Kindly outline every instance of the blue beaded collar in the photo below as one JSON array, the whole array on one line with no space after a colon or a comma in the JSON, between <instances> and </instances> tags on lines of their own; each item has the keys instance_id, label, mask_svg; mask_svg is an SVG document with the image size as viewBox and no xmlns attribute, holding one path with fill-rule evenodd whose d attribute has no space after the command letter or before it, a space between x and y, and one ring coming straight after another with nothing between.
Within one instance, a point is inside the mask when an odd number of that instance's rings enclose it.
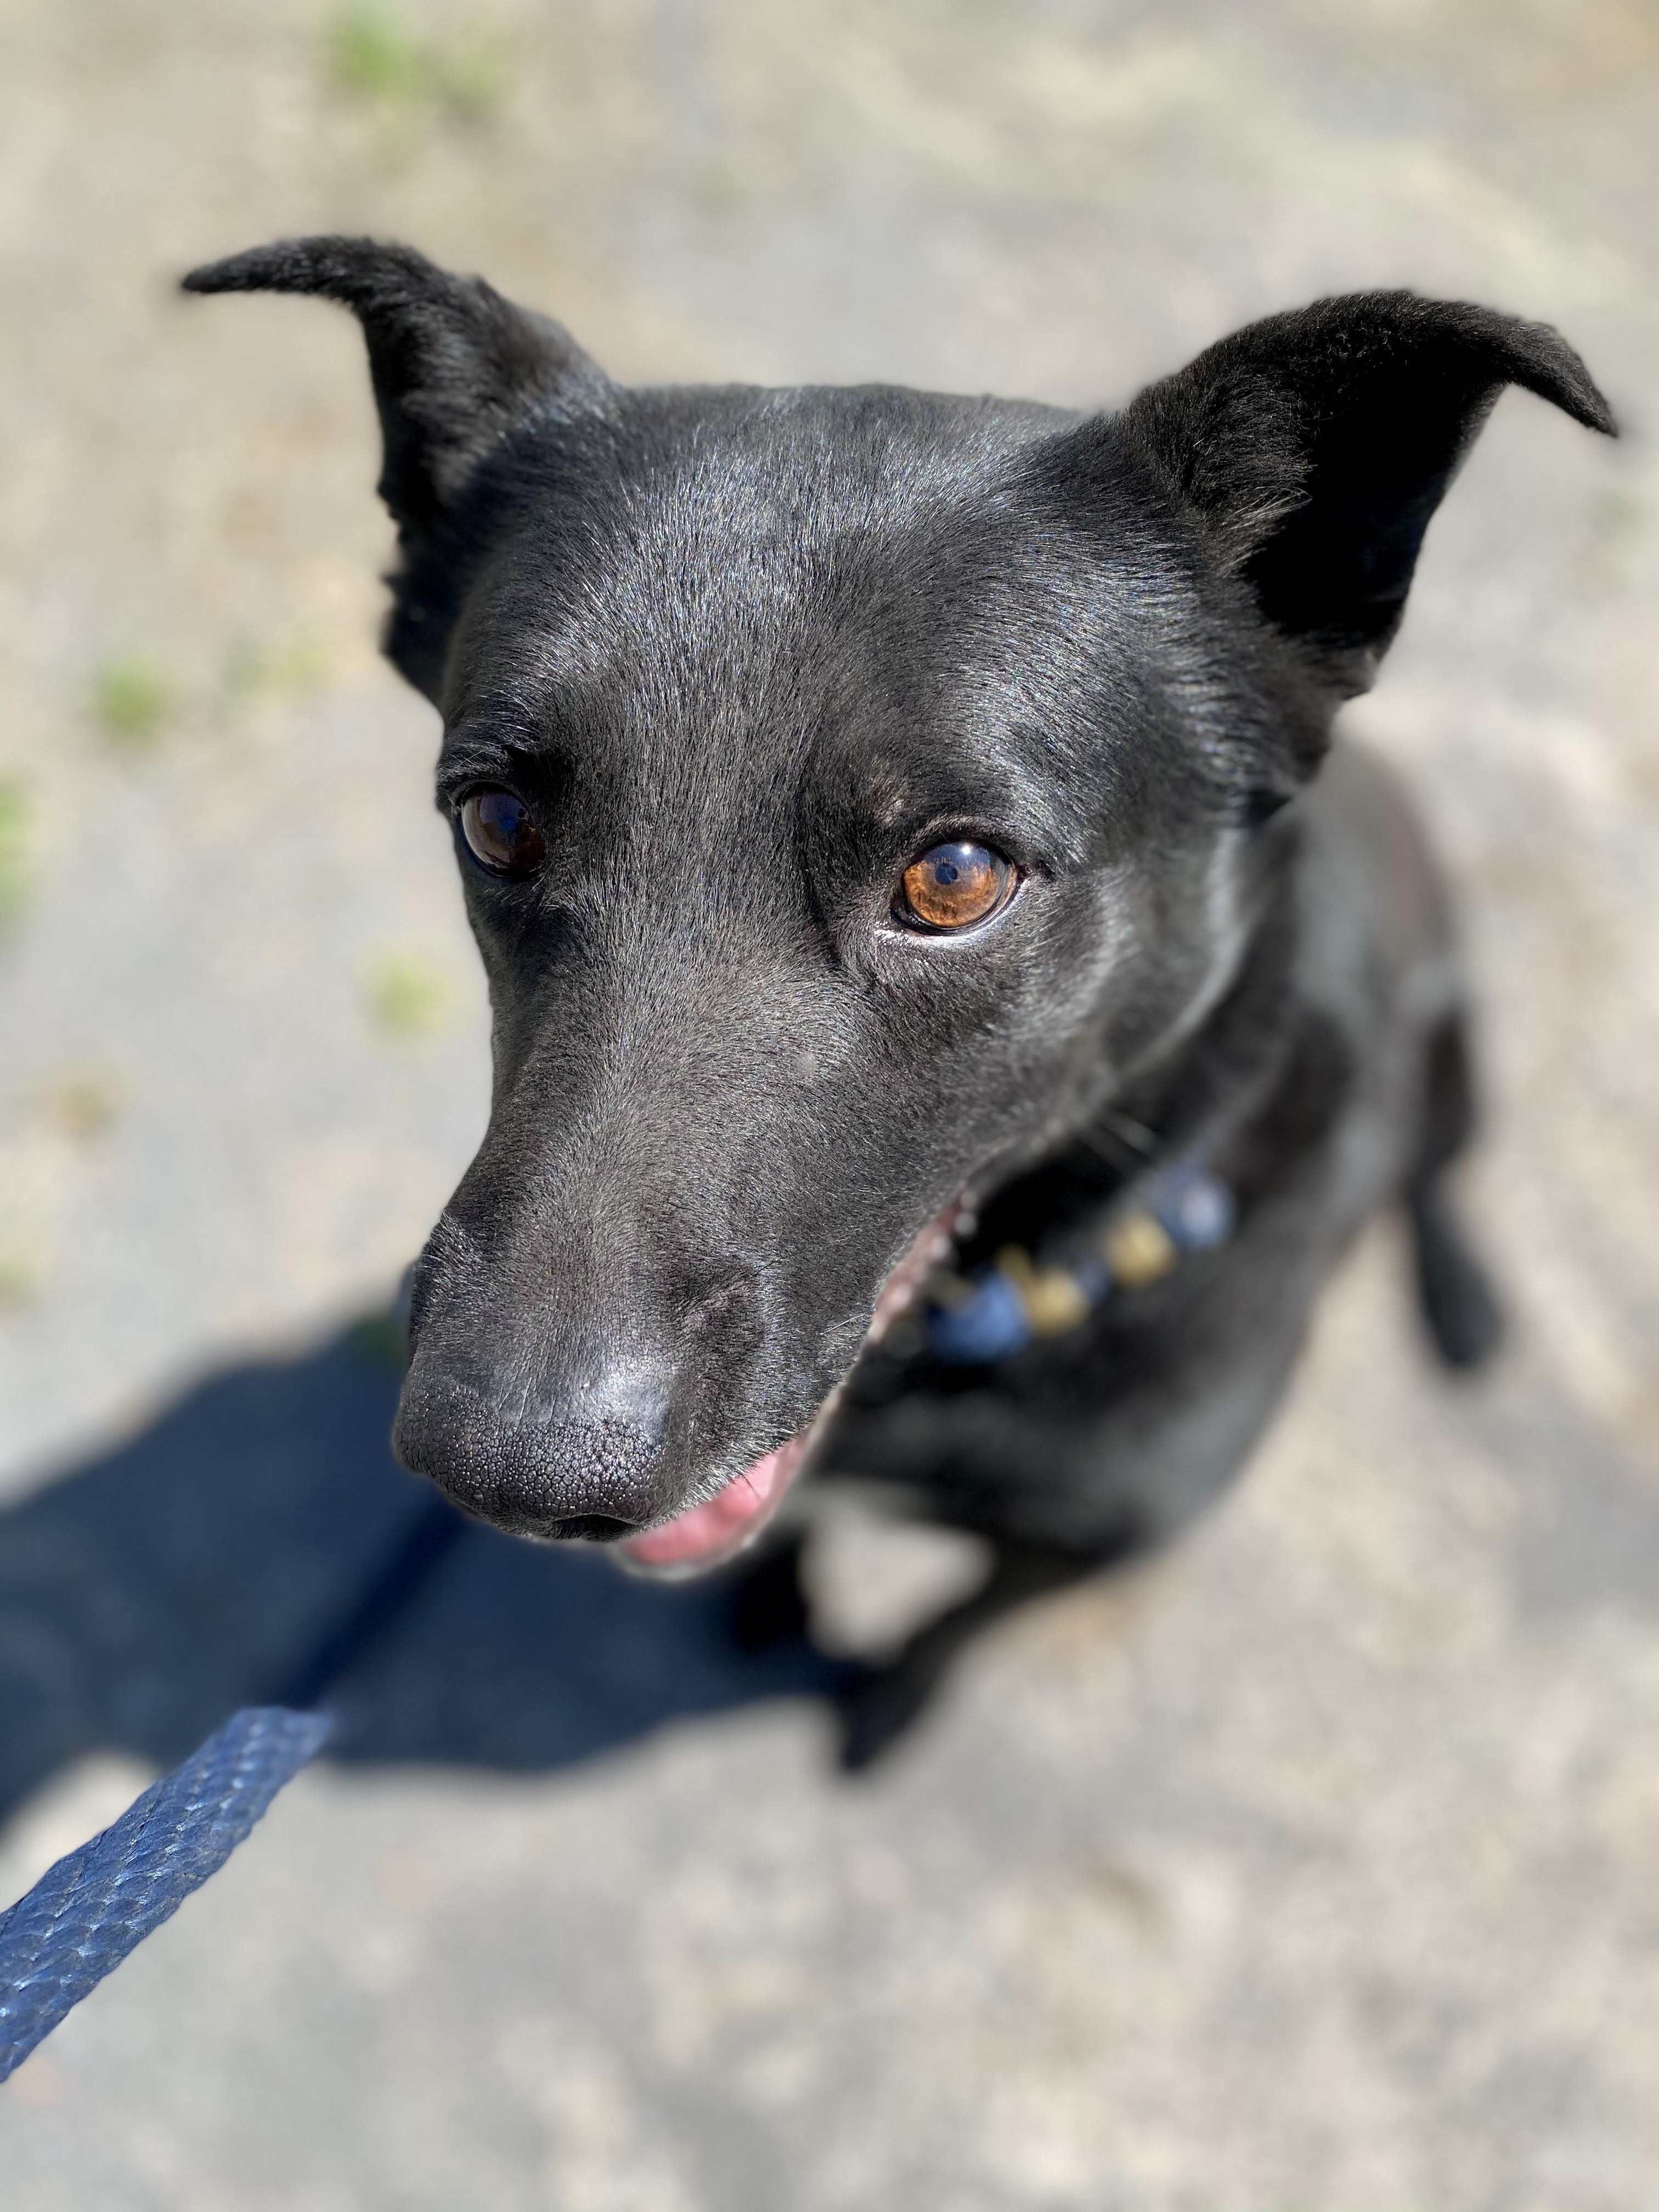
<instances>
[{"instance_id":1,"label":"blue beaded collar","mask_svg":"<svg viewBox=\"0 0 1659 2212\"><path fill-rule=\"evenodd\" d=\"M929 1282L923 1341L933 1358L953 1365L987 1364L1011 1357L1039 1339L1058 1337L1079 1326L1116 1291L1140 1288L1173 1272L1187 1255L1218 1247L1232 1234L1237 1211L1231 1190L1194 1154L1139 1176L1116 1202L1080 1231L1074 1227L1044 1240L1036 1255L1013 1243L1000 1249L994 1261L967 1275L943 1269Z\"/></svg>"}]
</instances>

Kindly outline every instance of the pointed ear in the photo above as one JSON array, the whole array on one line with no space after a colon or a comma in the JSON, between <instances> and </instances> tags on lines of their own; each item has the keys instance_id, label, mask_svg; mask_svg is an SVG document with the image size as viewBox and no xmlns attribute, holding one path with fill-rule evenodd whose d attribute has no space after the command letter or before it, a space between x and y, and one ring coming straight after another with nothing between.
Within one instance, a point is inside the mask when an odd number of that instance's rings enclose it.
<instances>
[{"instance_id":1,"label":"pointed ear","mask_svg":"<svg viewBox=\"0 0 1659 2212\"><path fill-rule=\"evenodd\" d=\"M1197 516L1225 563L1246 579L1268 622L1309 649L1316 666L1344 695L1366 688L1401 620L1421 541L1429 521L1500 391L1512 383L1540 394L1589 428L1615 435L1613 414L1577 356L1550 325L1522 322L1473 305L1431 301L1404 291L1335 297L1256 323L1213 345L1183 370L1141 392L1120 421L1132 445L1176 500Z\"/></svg>"},{"instance_id":2,"label":"pointed ear","mask_svg":"<svg viewBox=\"0 0 1659 2212\"><path fill-rule=\"evenodd\" d=\"M536 411L602 412L610 387L603 374L556 323L518 308L481 280L455 277L410 248L362 239L325 236L272 243L193 270L181 281L194 294L262 290L320 295L349 307L363 327L385 446L379 489L408 551L451 508L485 456L504 434Z\"/></svg>"}]
</instances>

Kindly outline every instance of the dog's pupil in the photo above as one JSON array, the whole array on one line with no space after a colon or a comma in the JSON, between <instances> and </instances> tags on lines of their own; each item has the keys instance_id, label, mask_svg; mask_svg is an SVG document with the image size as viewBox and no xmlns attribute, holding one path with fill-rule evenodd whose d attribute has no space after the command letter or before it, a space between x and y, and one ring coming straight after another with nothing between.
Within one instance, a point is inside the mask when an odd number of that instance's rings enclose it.
<instances>
[{"instance_id":1,"label":"dog's pupil","mask_svg":"<svg viewBox=\"0 0 1659 2212\"><path fill-rule=\"evenodd\" d=\"M494 873L522 878L536 870L544 855L544 841L527 806L514 794L503 789L489 789L471 794L463 804L460 818L463 834L474 857Z\"/></svg>"},{"instance_id":2,"label":"dog's pupil","mask_svg":"<svg viewBox=\"0 0 1659 2212\"><path fill-rule=\"evenodd\" d=\"M930 848L905 870L897 910L900 919L931 930L957 930L985 918L1003 901L1013 875L1008 862L990 848L963 841Z\"/></svg>"}]
</instances>

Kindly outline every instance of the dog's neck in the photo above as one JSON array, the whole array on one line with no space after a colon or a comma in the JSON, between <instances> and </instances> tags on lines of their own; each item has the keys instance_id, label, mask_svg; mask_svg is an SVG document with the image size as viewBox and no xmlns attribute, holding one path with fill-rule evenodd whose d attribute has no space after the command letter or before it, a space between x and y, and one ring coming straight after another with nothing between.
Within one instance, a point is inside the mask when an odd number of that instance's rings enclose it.
<instances>
[{"instance_id":1,"label":"dog's neck","mask_svg":"<svg viewBox=\"0 0 1659 2212\"><path fill-rule=\"evenodd\" d=\"M981 1199L978 1230L962 1252L969 1266L1011 1243L1032 1249L1084 1215L1111 1205L1136 1180L1182 1155L1218 1158L1254 1120L1282 1080L1297 1037L1293 974L1297 906L1288 869L1257 918L1231 987L1201 1023L1126 1086L1114 1092L1042 1157L995 1185Z\"/></svg>"}]
</instances>

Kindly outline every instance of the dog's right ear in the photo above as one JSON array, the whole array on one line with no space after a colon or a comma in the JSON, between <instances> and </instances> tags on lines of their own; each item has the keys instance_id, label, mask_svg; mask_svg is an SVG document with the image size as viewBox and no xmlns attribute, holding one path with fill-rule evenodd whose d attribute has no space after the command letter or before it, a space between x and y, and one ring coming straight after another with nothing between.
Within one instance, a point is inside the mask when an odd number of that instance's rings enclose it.
<instances>
[{"instance_id":1,"label":"dog's right ear","mask_svg":"<svg viewBox=\"0 0 1659 2212\"><path fill-rule=\"evenodd\" d=\"M1466 303L1431 300L1401 291L1335 297L1258 322L1212 345L1184 369L1144 391L1119 419L1119 430L1166 492L1197 522L1223 565L1242 577L1268 623L1298 647L1310 667L1340 695L1364 689L1399 625L1425 527L1499 392L1509 384L1528 388L1594 430L1613 434L1614 418L1582 361L1555 330Z\"/></svg>"},{"instance_id":2,"label":"dog's right ear","mask_svg":"<svg viewBox=\"0 0 1659 2212\"><path fill-rule=\"evenodd\" d=\"M484 459L507 433L537 414L602 413L611 388L605 375L556 323L514 307L481 279L463 279L441 270L411 248L358 238L325 236L272 243L192 270L181 282L193 293L265 290L320 295L349 307L363 327L385 447L379 491L397 523L404 551L411 553L453 506Z\"/></svg>"}]
</instances>

